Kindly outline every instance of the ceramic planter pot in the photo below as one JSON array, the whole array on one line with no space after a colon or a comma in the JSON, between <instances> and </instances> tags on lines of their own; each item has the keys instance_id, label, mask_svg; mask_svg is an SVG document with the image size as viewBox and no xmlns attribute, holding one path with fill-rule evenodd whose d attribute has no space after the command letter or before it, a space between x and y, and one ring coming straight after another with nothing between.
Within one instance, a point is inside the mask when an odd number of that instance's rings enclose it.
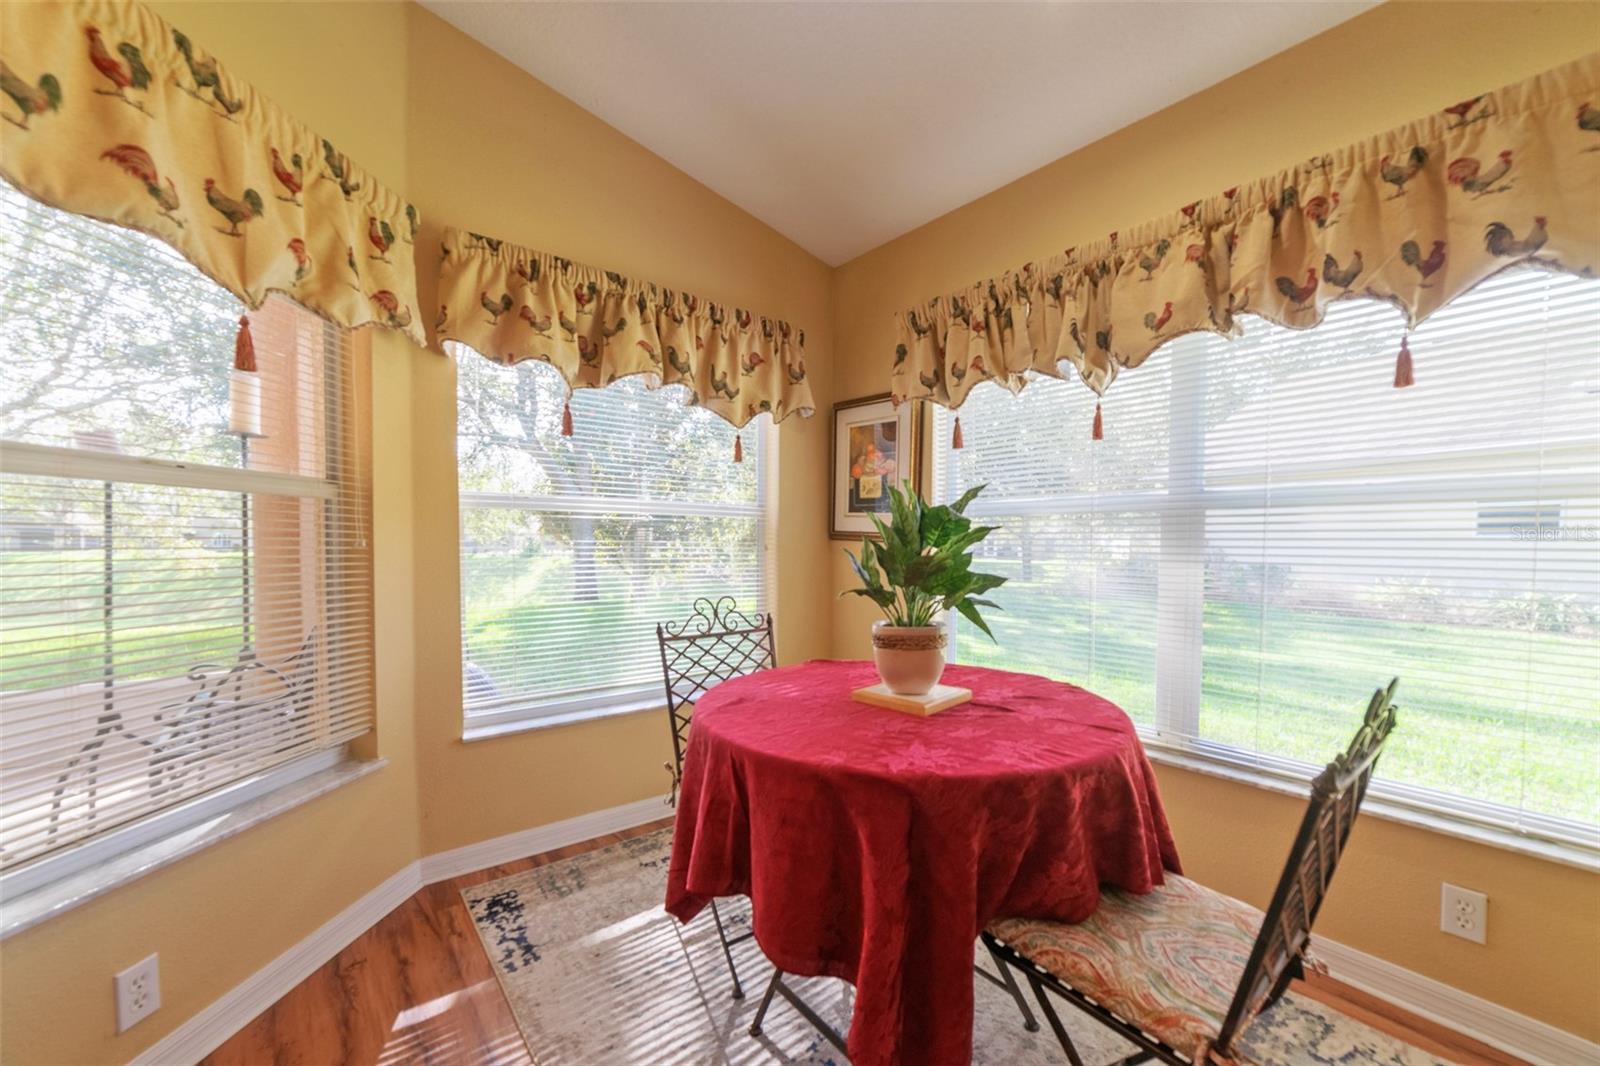
<instances>
[{"instance_id":1,"label":"ceramic planter pot","mask_svg":"<svg viewBox=\"0 0 1600 1066\"><path fill-rule=\"evenodd\" d=\"M911 696L925 695L940 681L945 663L946 632L941 626L909 627L892 626L885 620L873 624L872 637L875 664L882 681L893 693Z\"/></svg>"}]
</instances>

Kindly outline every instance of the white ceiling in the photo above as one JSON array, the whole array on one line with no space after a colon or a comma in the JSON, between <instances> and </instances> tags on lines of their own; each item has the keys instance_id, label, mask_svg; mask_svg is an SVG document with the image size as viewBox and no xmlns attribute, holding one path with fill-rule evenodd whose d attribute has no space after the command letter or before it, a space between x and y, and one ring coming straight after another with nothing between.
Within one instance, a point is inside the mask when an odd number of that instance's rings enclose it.
<instances>
[{"instance_id":1,"label":"white ceiling","mask_svg":"<svg viewBox=\"0 0 1600 1066\"><path fill-rule=\"evenodd\" d=\"M1371 2L781 3L558 3L423 0L429 9L834 266L1363 11Z\"/></svg>"}]
</instances>

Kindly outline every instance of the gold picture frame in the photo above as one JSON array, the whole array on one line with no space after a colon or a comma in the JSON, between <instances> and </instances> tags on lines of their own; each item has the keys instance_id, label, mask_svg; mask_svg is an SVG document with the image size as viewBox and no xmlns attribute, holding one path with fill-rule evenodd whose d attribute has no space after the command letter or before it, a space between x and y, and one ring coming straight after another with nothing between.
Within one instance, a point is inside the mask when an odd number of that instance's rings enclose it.
<instances>
[{"instance_id":1,"label":"gold picture frame","mask_svg":"<svg viewBox=\"0 0 1600 1066\"><path fill-rule=\"evenodd\" d=\"M875 513L887 519L889 485L909 481L914 491L922 492L924 412L920 403L907 402L896 406L886 393L836 403L833 408L832 443L830 467L830 539L857 540L876 535L869 516Z\"/></svg>"}]
</instances>

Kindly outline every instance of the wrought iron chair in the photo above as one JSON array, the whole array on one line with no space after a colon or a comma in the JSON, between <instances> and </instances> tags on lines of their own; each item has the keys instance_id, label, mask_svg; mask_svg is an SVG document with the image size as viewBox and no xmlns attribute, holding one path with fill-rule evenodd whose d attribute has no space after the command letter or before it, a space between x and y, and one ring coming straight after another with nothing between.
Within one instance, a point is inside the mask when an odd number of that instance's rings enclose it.
<instances>
[{"instance_id":1,"label":"wrought iron chair","mask_svg":"<svg viewBox=\"0 0 1600 1066\"><path fill-rule=\"evenodd\" d=\"M672 778L670 802L675 804L695 701L718 682L777 665L771 614L748 615L738 609L732 596L696 599L689 619L657 624L674 758L663 766ZM758 1035L774 994L781 995L839 1049L845 1052L844 1039L783 982L784 972L775 968L749 1032ZM976 972L1006 991L1018 1005L1029 1031L1039 1030L1018 984L990 947L990 952L1000 970L999 977L975 966ZM710 906L733 983L733 999L744 997L731 947L753 937L753 931L729 938L714 899Z\"/></svg>"},{"instance_id":2,"label":"wrought iron chair","mask_svg":"<svg viewBox=\"0 0 1600 1066\"><path fill-rule=\"evenodd\" d=\"M1096 913L1079 925L1009 918L992 923L983 935L1001 965L1021 969L1072 1066L1083 1064L1051 1001L1050 992L1082 1010L1142 1049L1128 1063L1157 1059L1177 1066L1229 1061L1235 1042L1258 1016L1281 998L1292 979L1303 977L1311 929L1366 792L1374 767L1394 726L1396 680L1373 694L1354 740L1312 782L1310 800L1277 887L1265 915L1246 904L1172 874L1165 885L1144 896L1107 891ZM1231 960L1241 974L1229 1000L1227 984L1209 983L1199 967L1173 967L1171 956L1184 953ZM1160 957L1140 950L1147 939L1160 942Z\"/></svg>"},{"instance_id":3,"label":"wrought iron chair","mask_svg":"<svg viewBox=\"0 0 1600 1066\"><path fill-rule=\"evenodd\" d=\"M656 629L661 656L673 750L673 761L663 765L671 776L670 804L675 805L695 701L718 682L776 666L773 626L770 614L749 615L739 610L733 597L725 596L714 600L702 598L695 600L690 617L680 622L658 623ZM731 947L753 937L753 931L729 938L714 898L710 907L733 984L732 998L741 1000L744 996Z\"/></svg>"}]
</instances>

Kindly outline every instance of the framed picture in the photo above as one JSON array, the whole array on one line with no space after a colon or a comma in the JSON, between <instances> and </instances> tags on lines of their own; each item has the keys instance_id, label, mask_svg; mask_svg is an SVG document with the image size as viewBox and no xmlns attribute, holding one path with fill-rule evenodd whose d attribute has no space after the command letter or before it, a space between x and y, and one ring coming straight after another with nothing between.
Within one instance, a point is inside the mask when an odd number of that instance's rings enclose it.
<instances>
[{"instance_id":1,"label":"framed picture","mask_svg":"<svg viewBox=\"0 0 1600 1066\"><path fill-rule=\"evenodd\" d=\"M837 403L833 410L830 537L837 539L857 539L876 534L869 515L887 516L890 510L889 487L908 481L914 491L921 491L921 440L922 404L907 402L897 408L885 394Z\"/></svg>"}]
</instances>

